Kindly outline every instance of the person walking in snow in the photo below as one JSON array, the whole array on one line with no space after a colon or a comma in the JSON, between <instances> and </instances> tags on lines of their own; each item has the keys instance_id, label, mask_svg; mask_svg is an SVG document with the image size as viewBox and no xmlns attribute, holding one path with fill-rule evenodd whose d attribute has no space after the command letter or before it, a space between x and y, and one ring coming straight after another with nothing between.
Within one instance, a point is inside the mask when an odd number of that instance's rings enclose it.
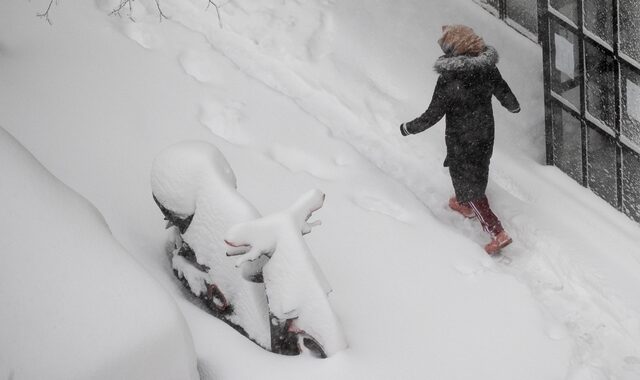
<instances>
[{"instance_id":1,"label":"person walking in snow","mask_svg":"<svg viewBox=\"0 0 640 380\"><path fill-rule=\"evenodd\" d=\"M412 121L401 124L400 129L403 136L420 133L437 123L442 117L446 116L445 138L447 149L447 154L444 164L449 170L455 193L449 200L449 207L468 218L477 217L485 231L491 235L491 241L484 247L487 253L494 254L512 242L498 218L492 211L485 193L487 187L490 159L492 155L494 142L494 120L492 106L492 95L496 97L505 108L511 112L516 113L520 111L519 103L500 73L496 65L499 57L495 48L486 45L481 37L477 36L471 28L463 25L446 25L442 27L443 36L437 41L445 54L436 61L434 67L439 76L430 105L422 115Z\"/></svg>"}]
</instances>

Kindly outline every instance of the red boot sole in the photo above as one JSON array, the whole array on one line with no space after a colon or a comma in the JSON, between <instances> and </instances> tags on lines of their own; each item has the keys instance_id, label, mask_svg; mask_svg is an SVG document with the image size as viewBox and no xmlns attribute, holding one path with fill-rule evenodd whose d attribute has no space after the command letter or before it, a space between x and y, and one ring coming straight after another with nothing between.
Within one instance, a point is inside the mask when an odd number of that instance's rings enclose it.
<instances>
[{"instance_id":1,"label":"red boot sole","mask_svg":"<svg viewBox=\"0 0 640 380\"><path fill-rule=\"evenodd\" d=\"M490 255L494 255L498 253L504 248L509 245L514 241L510 238L510 239L501 244L493 250L492 250L489 248L488 247L489 244L486 245L485 248L486 253Z\"/></svg>"}]
</instances>

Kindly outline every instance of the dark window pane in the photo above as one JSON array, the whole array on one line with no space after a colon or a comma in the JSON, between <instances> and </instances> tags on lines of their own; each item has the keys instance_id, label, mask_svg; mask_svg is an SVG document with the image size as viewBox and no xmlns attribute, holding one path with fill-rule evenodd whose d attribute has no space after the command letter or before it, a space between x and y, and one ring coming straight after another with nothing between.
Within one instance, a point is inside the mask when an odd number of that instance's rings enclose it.
<instances>
[{"instance_id":1,"label":"dark window pane","mask_svg":"<svg viewBox=\"0 0 640 380\"><path fill-rule=\"evenodd\" d=\"M611 128L614 128L615 120L615 91L614 62L613 58L606 54L602 50L587 42L586 45L586 65L587 111L595 118L602 121Z\"/></svg>"},{"instance_id":2,"label":"dark window pane","mask_svg":"<svg viewBox=\"0 0 640 380\"><path fill-rule=\"evenodd\" d=\"M623 153L623 208L624 212L640 223L640 157L625 149Z\"/></svg>"},{"instance_id":3,"label":"dark window pane","mask_svg":"<svg viewBox=\"0 0 640 380\"><path fill-rule=\"evenodd\" d=\"M487 5L493 8L496 12L497 15L499 12L499 5L500 1L498 0L479 0L480 3L484 5Z\"/></svg>"},{"instance_id":4,"label":"dark window pane","mask_svg":"<svg viewBox=\"0 0 640 380\"><path fill-rule=\"evenodd\" d=\"M537 8L537 2L530 0L507 0L506 7L507 17L511 19L531 32L537 35L537 25L538 21Z\"/></svg>"},{"instance_id":5,"label":"dark window pane","mask_svg":"<svg viewBox=\"0 0 640 380\"><path fill-rule=\"evenodd\" d=\"M570 102L576 109L580 110L580 78L578 40L576 35L552 21L551 26L552 39L551 37L551 85L552 90Z\"/></svg>"},{"instance_id":6,"label":"dark window pane","mask_svg":"<svg viewBox=\"0 0 640 380\"><path fill-rule=\"evenodd\" d=\"M560 106L555 106L553 118L553 139L554 161L555 165L568 174L578 182L582 184L582 150L581 127L580 121L564 110Z\"/></svg>"},{"instance_id":7,"label":"dark window pane","mask_svg":"<svg viewBox=\"0 0 640 380\"><path fill-rule=\"evenodd\" d=\"M613 15L612 0L585 0L584 4L585 24L586 28L600 38L609 44L613 46Z\"/></svg>"},{"instance_id":8,"label":"dark window pane","mask_svg":"<svg viewBox=\"0 0 640 380\"><path fill-rule=\"evenodd\" d=\"M620 0L620 47L623 52L633 58L640 63L640 1L636 0Z\"/></svg>"},{"instance_id":9,"label":"dark window pane","mask_svg":"<svg viewBox=\"0 0 640 380\"><path fill-rule=\"evenodd\" d=\"M617 206L617 186L616 163L616 146L612 137L600 130L588 128L588 158L589 187L598 195L614 206Z\"/></svg>"},{"instance_id":10,"label":"dark window pane","mask_svg":"<svg viewBox=\"0 0 640 380\"><path fill-rule=\"evenodd\" d=\"M577 15L578 15L577 8L577 0L550 0L550 5L556 10L568 18L576 24L578 24L578 20ZM632 0L630 1L636 1Z\"/></svg>"},{"instance_id":11,"label":"dark window pane","mask_svg":"<svg viewBox=\"0 0 640 380\"><path fill-rule=\"evenodd\" d=\"M628 139L640 147L640 74L623 65L622 68L622 118L621 133L624 138Z\"/></svg>"}]
</instances>

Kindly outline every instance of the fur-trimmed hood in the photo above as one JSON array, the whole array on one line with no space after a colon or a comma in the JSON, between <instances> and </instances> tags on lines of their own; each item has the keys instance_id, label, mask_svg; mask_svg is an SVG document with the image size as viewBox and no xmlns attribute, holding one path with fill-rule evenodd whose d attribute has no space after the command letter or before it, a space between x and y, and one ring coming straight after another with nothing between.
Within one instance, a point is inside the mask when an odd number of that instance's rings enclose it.
<instances>
[{"instance_id":1,"label":"fur-trimmed hood","mask_svg":"<svg viewBox=\"0 0 640 380\"><path fill-rule=\"evenodd\" d=\"M485 50L477 56L460 55L458 56L442 56L436 60L434 67L435 71L441 74L448 72L468 72L488 69L498 63L499 57L498 53L495 48L491 46L487 46Z\"/></svg>"}]
</instances>

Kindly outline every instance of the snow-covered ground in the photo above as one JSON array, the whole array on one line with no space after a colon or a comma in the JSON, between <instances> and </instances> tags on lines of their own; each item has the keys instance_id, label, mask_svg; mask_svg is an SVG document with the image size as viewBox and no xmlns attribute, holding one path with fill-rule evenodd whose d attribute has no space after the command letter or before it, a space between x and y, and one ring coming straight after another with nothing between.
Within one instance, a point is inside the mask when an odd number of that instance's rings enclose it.
<instances>
[{"instance_id":1,"label":"snow-covered ground","mask_svg":"<svg viewBox=\"0 0 640 380\"><path fill-rule=\"evenodd\" d=\"M116 3L64 0L51 10L52 26L34 16L49 3L45 0L0 2L0 122L55 175L94 204L103 214L117 240L173 295L190 327L202 378L355 379L640 379L640 251L640 227L553 167L543 166L544 138L540 49L468 0L326 1L235 0L222 4L220 27L215 10L203 0L161 0L163 11L170 19L159 22L153 1L134 2L133 19L106 16ZM318 215L324 223L305 239L332 285L331 299L350 346L326 361L303 357L283 357L268 353L204 311L173 277L166 254L162 217L151 197L149 174L154 156L168 145L184 140L205 140L219 146L238 177L238 190L265 215L283 209L310 188L319 188L328 196ZM492 260L481 250L486 238L478 226L452 213L445 205L452 188L444 167L443 123L418 136L399 137L398 125L420 114L428 103L437 76L430 67L440 52L436 43L442 24L468 23L501 53L500 69L524 107L516 116L496 106L497 138L488 196L515 241L505 252L510 261ZM0 378L10 372L0 367Z\"/></svg>"},{"instance_id":2,"label":"snow-covered ground","mask_svg":"<svg viewBox=\"0 0 640 380\"><path fill-rule=\"evenodd\" d=\"M100 213L84 199L61 183L41 166L13 137L0 127L0 160L3 164L3 181L0 187L3 215L0 225L2 232L2 264L0 270L0 376L4 379L152 379L163 378L198 379L197 363L190 332L181 313L173 300L159 285L114 239Z\"/></svg>"}]
</instances>

